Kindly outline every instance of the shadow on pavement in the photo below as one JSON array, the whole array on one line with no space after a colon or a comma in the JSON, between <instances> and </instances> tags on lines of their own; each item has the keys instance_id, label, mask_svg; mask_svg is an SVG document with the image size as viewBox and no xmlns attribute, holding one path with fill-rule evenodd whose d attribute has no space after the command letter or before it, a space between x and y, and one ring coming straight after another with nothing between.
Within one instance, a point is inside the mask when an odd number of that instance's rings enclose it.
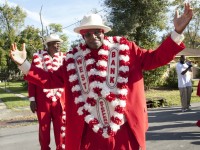
<instances>
[{"instance_id":1,"label":"shadow on pavement","mask_svg":"<svg viewBox=\"0 0 200 150\"><path fill-rule=\"evenodd\" d=\"M154 147L160 147L160 150L167 150L172 148L175 150L183 149L184 150L189 148L191 150L199 150L200 140L200 128L196 126L197 119L198 120L200 120L200 104L198 105L193 106L191 111L181 112L181 108L166 108L150 109L148 110L149 128L146 135L147 145L148 149L150 150Z\"/></svg>"}]
</instances>

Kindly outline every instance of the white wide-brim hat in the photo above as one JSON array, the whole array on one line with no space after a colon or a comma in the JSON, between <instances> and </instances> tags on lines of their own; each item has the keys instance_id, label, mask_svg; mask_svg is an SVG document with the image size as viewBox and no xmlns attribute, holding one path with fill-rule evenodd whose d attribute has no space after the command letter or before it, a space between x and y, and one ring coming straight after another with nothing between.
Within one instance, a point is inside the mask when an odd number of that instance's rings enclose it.
<instances>
[{"instance_id":1,"label":"white wide-brim hat","mask_svg":"<svg viewBox=\"0 0 200 150\"><path fill-rule=\"evenodd\" d=\"M57 41L62 43L63 41L64 40L60 39L58 35L54 34L49 34L51 35L47 36L44 42L44 44L48 44L46 43Z\"/></svg>"},{"instance_id":2,"label":"white wide-brim hat","mask_svg":"<svg viewBox=\"0 0 200 150\"><path fill-rule=\"evenodd\" d=\"M82 19L79 27L74 28L74 32L79 33L80 33L80 30L87 29L103 29L105 34L107 31L108 33L111 29L111 28L103 24L103 22L101 16L97 14L92 14L90 15L84 16L83 19Z\"/></svg>"}]
</instances>

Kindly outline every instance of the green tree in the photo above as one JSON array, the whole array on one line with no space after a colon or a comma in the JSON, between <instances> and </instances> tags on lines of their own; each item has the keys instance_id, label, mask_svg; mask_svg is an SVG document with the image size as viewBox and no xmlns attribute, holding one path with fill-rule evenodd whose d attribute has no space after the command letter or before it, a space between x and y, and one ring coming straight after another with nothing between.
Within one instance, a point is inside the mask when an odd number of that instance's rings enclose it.
<instances>
[{"instance_id":1,"label":"green tree","mask_svg":"<svg viewBox=\"0 0 200 150\"><path fill-rule=\"evenodd\" d=\"M8 6L7 2L5 5L1 6L0 7L0 27L2 32L0 32L6 34L4 35L6 39L3 40L7 40L6 41L4 45L4 47L7 51L8 46L10 48L11 43L15 42L15 39L18 34L19 34L20 30L23 26L24 24L24 20L26 16L26 14L19 6L13 7Z\"/></svg>"},{"instance_id":2,"label":"green tree","mask_svg":"<svg viewBox=\"0 0 200 150\"><path fill-rule=\"evenodd\" d=\"M21 32L19 36L18 37L18 41L20 41L16 43L19 43L21 45L22 43L26 43L27 57L30 61L32 59L33 53L37 52L39 50L43 49L43 45L42 40L40 35L40 31L39 28L35 28L34 26L28 26L22 31Z\"/></svg>"},{"instance_id":3,"label":"green tree","mask_svg":"<svg viewBox=\"0 0 200 150\"><path fill-rule=\"evenodd\" d=\"M105 0L104 4L109 8L110 8L108 14L108 21L113 24L111 24L112 26L112 30L111 35L115 35L126 36L129 40L133 40L137 44L142 47L148 48L153 47L156 45L156 32L162 30L166 27L166 22L167 16L166 18L167 7L170 3L166 0L153 0L149 1L145 0L136 1L132 0Z\"/></svg>"},{"instance_id":4,"label":"green tree","mask_svg":"<svg viewBox=\"0 0 200 150\"><path fill-rule=\"evenodd\" d=\"M11 43L15 42L19 33L20 33L20 29L22 28L24 24L24 20L26 16L26 13L18 6L14 7L10 7L6 2L6 4L0 5L0 19L1 37L1 43L0 47L5 53L6 63L4 67L5 67L5 73L7 77L10 75L14 74L17 72L18 72L17 66L11 61L9 56L8 55L8 51L9 53Z\"/></svg>"},{"instance_id":5,"label":"green tree","mask_svg":"<svg viewBox=\"0 0 200 150\"><path fill-rule=\"evenodd\" d=\"M185 36L185 38L184 43L185 43L187 47L195 49L196 48L200 48L200 0L193 0L191 1L190 2L191 6L194 10L194 14L193 18L187 28L184 34ZM183 11L184 6L182 0L174 0L173 5L174 6L175 6L179 5L178 9L181 11Z\"/></svg>"},{"instance_id":6,"label":"green tree","mask_svg":"<svg viewBox=\"0 0 200 150\"><path fill-rule=\"evenodd\" d=\"M110 35L114 35L125 36L130 40L135 42L139 46L147 49L151 48L155 48L157 45L157 39L156 32L162 30L166 28L167 20L167 15L168 7L170 4L168 0L153 0L149 1L145 0L136 1L132 0L105 0L104 4L108 9L108 21L112 27L112 32L111 30ZM146 89L157 86L162 84L161 77L168 68L164 66L151 71L146 71L143 73L144 77L144 81Z\"/></svg>"},{"instance_id":7,"label":"green tree","mask_svg":"<svg viewBox=\"0 0 200 150\"><path fill-rule=\"evenodd\" d=\"M15 75L20 72L18 68L17 68L16 64L11 61L9 55L10 45L15 42L18 43L18 47L21 48L21 43L26 43L26 47L29 61L32 57L33 53L40 49L43 49L43 42L44 36L49 35L48 30L44 32L43 27L42 28L42 32L40 29L36 28L33 26L28 26L24 28L24 21L26 17L26 13L18 6L12 7L6 3L1 5L0 6L0 58L1 56L0 63L0 70L5 73L7 77ZM68 40L67 36L63 33L62 29L62 25L53 23L48 26L48 27L51 33L55 33L60 35L60 36L64 42L61 47L62 51L66 51L68 46Z\"/></svg>"},{"instance_id":8,"label":"green tree","mask_svg":"<svg viewBox=\"0 0 200 150\"><path fill-rule=\"evenodd\" d=\"M62 33L63 29L62 31L63 28L61 24L58 24L53 23L49 24L50 35L52 33Z\"/></svg>"}]
</instances>

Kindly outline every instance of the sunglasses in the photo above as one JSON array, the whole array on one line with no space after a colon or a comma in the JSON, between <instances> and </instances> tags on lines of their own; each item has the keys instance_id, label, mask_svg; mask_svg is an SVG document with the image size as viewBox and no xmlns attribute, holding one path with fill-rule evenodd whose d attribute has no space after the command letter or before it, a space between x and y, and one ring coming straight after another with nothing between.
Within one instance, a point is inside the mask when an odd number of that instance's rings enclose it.
<instances>
[{"instance_id":1,"label":"sunglasses","mask_svg":"<svg viewBox=\"0 0 200 150\"><path fill-rule=\"evenodd\" d=\"M101 29L95 29L93 30L81 30L80 33L81 35L87 38L89 38L93 35L97 36L102 35L100 34L105 32Z\"/></svg>"}]
</instances>

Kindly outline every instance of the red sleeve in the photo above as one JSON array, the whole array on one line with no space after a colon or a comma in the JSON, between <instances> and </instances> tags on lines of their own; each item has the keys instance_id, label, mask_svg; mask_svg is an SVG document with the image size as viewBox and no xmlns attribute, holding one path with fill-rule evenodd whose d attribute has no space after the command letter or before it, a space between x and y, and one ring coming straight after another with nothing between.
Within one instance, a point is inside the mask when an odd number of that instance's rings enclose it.
<instances>
[{"instance_id":1,"label":"red sleeve","mask_svg":"<svg viewBox=\"0 0 200 150\"><path fill-rule=\"evenodd\" d=\"M30 82L28 82L28 96L29 98L34 97L35 99L36 95L36 85ZM31 66L32 65L36 66L35 65L34 60L34 56L33 54ZM26 76L25 77L26 79Z\"/></svg>"},{"instance_id":2,"label":"red sleeve","mask_svg":"<svg viewBox=\"0 0 200 150\"><path fill-rule=\"evenodd\" d=\"M142 70L151 70L161 66L165 65L174 59L175 55L185 48L184 44L182 43L179 45L172 40L171 37L168 37L167 39L163 41L161 45L155 50L149 50L143 49L139 47L134 43L131 43L131 56L133 56L131 59L132 59L132 64L133 64L142 65L140 66ZM135 58L134 56L135 55Z\"/></svg>"},{"instance_id":3,"label":"red sleeve","mask_svg":"<svg viewBox=\"0 0 200 150\"><path fill-rule=\"evenodd\" d=\"M198 82L197 91L197 96L200 96L200 81Z\"/></svg>"},{"instance_id":4,"label":"red sleeve","mask_svg":"<svg viewBox=\"0 0 200 150\"><path fill-rule=\"evenodd\" d=\"M47 72L40 68L35 67L37 66L32 65L28 73L25 77L24 79L42 88L49 89L59 88L63 88L64 86L64 78L66 78L67 74L66 70L66 66L63 64L58 70L51 72Z\"/></svg>"},{"instance_id":5,"label":"red sleeve","mask_svg":"<svg viewBox=\"0 0 200 150\"><path fill-rule=\"evenodd\" d=\"M36 95L36 85L30 82L28 82L28 97L30 98L31 97L35 97Z\"/></svg>"}]
</instances>

